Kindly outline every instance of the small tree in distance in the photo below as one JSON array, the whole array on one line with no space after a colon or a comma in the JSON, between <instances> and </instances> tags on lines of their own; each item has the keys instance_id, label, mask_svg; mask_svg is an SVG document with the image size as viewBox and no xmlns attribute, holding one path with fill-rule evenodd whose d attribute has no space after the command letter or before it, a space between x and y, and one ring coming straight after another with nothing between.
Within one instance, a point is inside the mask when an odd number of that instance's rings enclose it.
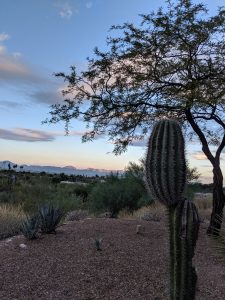
<instances>
[{"instance_id":1,"label":"small tree in distance","mask_svg":"<svg viewBox=\"0 0 225 300\"><path fill-rule=\"evenodd\" d=\"M130 177L132 177L138 179L143 180L144 177L145 159L141 158L143 159L138 160L140 161L140 163L130 162L129 163L127 167L125 169L125 176ZM199 179L200 175L196 167L192 168L189 167L187 163L187 171L186 169L187 175L187 183L190 183L194 181Z\"/></svg>"},{"instance_id":2,"label":"small tree in distance","mask_svg":"<svg viewBox=\"0 0 225 300\"><path fill-rule=\"evenodd\" d=\"M120 35L116 37L108 37L109 50L105 52L95 49L95 58L88 60L88 69L78 74L75 67L71 67L71 74L56 73L69 84L63 92L65 103L52 105L50 123L65 121L67 131L70 120L79 118L86 122L89 129L83 136L83 141L92 140L99 135L106 134L109 140L115 144L114 153L119 154L127 148L133 141L142 139L148 134L154 122L162 118L172 118L178 120L185 130L188 137L197 136L202 146L202 150L213 166L213 208L208 234L218 232L221 226L225 197L223 190L223 176L220 166L220 156L225 145L225 8L219 8L216 16L209 16L207 9L203 4L193 4L191 0L168 1L167 9L160 8L156 11L142 16L142 24L138 27L131 23L126 23L121 26L115 26L111 28L120 31Z\"/></svg>"}]
</instances>

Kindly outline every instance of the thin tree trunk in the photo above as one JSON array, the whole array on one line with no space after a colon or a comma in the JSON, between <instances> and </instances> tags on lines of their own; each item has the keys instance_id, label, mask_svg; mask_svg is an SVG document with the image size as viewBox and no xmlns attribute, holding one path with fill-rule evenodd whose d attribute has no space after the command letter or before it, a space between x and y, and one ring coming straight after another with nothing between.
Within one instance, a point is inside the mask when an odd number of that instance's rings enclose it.
<instances>
[{"instance_id":1,"label":"thin tree trunk","mask_svg":"<svg viewBox=\"0 0 225 300\"><path fill-rule=\"evenodd\" d=\"M208 143L204 134L201 129L195 121L190 110L191 109L186 109L185 112L188 121L199 138L202 144L202 149L204 153L211 163L213 167L213 207L209 226L207 230L207 234L214 235L219 235L223 219L223 211L225 199L225 196L223 192L223 177L222 172L220 166L220 155L225 145L225 133L219 146L214 157L211 152L209 148ZM225 124L218 123L222 126Z\"/></svg>"},{"instance_id":2,"label":"thin tree trunk","mask_svg":"<svg viewBox=\"0 0 225 300\"><path fill-rule=\"evenodd\" d=\"M211 217L210 224L207 230L207 234L218 235L220 231L223 217L223 211L225 200L225 196L223 190L223 177L222 172L220 168L219 163L215 163L213 167L213 207Z\"/></svg>"}]
</instances>

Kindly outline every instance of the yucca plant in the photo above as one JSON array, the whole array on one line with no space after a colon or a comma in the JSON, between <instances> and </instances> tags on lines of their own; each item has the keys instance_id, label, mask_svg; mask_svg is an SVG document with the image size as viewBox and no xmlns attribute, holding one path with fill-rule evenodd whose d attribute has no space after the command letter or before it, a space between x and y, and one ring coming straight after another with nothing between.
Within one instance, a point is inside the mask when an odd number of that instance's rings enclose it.
<instances>
[{"instance_id":1,"label":"yucca plant","mask_svg":"<svg viewBox=\"0 0 225 300\"><path fill-rule=\"evenodd\" d=\"M52 205L48 204L47 204L43 206L39 209L40 224L40 228L42 233L55 233L56 229L60 222L64 214L63 213L61 209Z\"/></svg>"},{"instance_id":2,"label":"yucca plant","mask_svg":"<svg viewBox=\"0 0 225 300\"><path fill-rule=\"evenodd\" d=\"M27 216L25 220L23 221L21 229L22 234L28 239L30 240L38 238L37 237L37 235L39 227L39 216L37 215L33 215L35 216Z\"/></svg>"},{"instance_id":3,"label":"yucca plant","mask_svg":"<svg viewBox=\"0 0 225 300\"><path fill-rule=\"evenodd\" d=\"M170 300L194 300L197 275L192 264L192 259L194 255L194 251L198 235L199 225L199 219L197 209L194 204L190 200L184 199L183 195L186 182L186 172L185 149L184 140L180 126L176 121L164 119L158 122L154 127L149 140L145 170L146 183L153 197L167 207L169 218L170 246Z\"/></svg>"}]
</instances>

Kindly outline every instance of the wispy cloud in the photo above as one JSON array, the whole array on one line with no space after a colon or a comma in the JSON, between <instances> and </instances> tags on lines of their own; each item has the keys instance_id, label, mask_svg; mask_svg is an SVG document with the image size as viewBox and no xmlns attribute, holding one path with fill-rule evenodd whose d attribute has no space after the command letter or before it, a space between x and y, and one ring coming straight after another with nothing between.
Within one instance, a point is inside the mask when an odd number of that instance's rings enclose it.
<instances>
[{"instance_id":1,"label":"wispy cloud","mask_svg":"<svg viewBox=\"0 0 225 300\"><path fill-rule=\"evenodd\" d=\"M86 3L86 8L90 9L93 5L94 4L90 1Z\"/></svg>"},{"instance_id":2,"label":"wispy cloud","mask_svg":"<svg viewBox=\"0 0 225 300\"><path fill-rule=\"evenodd\" d=\"M143 139L145 140L137 140L132 142L131 145L131 146L138 147L146 147L147 143L147 140Z\"/></svg>"},{"instance_id":3,"label":"wispy cloud","mask_svg":"<svg viewBox=\"0 0 225 300\"><path fill-rule=\"evenodd\" d=\"M56 90L52 89L53 90L41 90L43 91L38 90L34 92L29 95L34 102L46 104L50 105L62 102L63 100L63 98L59 90L55 89Z\"/></svg>"},{"instance_id":4,"label":"wispy cloud","mask_svg":"<svg viewBox=\"0 0 225 300\"><path fill-rule=\"evenodd\" d=\"M23 55L19 52L15 52L12 54L15 59L16 57L16 59L21 57Z\"/></svg>"},{"instance_id":5,"label":"wispy cloud","mask_svg":"<svg viewBox=\"0 0 225 300\"><path fill-rule=\"evenodd\" d=\"M21 104L15 101L10 101L0 100L0 109L4 109L15 108L21 108Z\"/></svg>"},{"instance_id":6,"label":"wispy cloud","mask_svg":"<svg viewBox=\"0 0 225 300\"><path fill-rule=\"evenodd\" d=\"M197 160L207 160L207 158L203 152L199 151L196 152L192 154L191 153L191 157Z\"/></svg>"},{"instance_id":7,"label":"wispy cloud","mask_svg":"<svg viewBox=\"0 0 225 300\"><path fill-rule=\"evenodd\" d=\"M24 90L26 98L28 97L30 102L37 103L46 104L50 105L56 103L62 102L63 99L61 95L61 91L57 82L52 74L48 75L49 76L43 74L21 58L22 54L18 52L10 53L8 52L6 47L0 44L0 85L6 85L15 88L15 86L20 89L24 96ZM12 101L0 101L0 109L9 107L10 102L12 105ZM12 108L17 108L18 105L13 105ZM27 90L27 86L29 87Z\"/></svg>"},{"instance_id":8,"label":"wispy cloud","mask_svg":"<svg viewBox=\"0 0 225 300\"><path fill-rule=\"evenodd\" d=\"M61 18L65 19L69 19L71 18L73 14L78 12L78 10L73 8L68 2L59 1L55 3L55 7L59 8L58 9L58 13Z\"/></svg>"},{"instance_id":9,"label":"wispy cloud","mask_svg":"<svg viewBox=\"0 0 225 300\"><path fill-rule=\"evenodd\" d=\"M10 37L8 34L4 33L0 33L0 42L2 42L9 39Z\"/></svg>"},{"instance_id":10,"label":"wispy cloud","mask_svg":"<svg viewBox=\"0 0 225 300\"><path fill-rule=\"evenodd\" d=\"M52 141L54 140L54 136L44 131L30 129L22 128L15 128L13 129L0 129L0 139L11 140L17 141L34 142L41 142L39 141L47 142Z\"/></svg>"},{"instance_id":11,"label":"wispy cloud","mask_svg":"<svg viewBox=\"0 0 225 300\"><path fill-rule=\"evenodd\" d=\"M200 151L198 151L196 152L191 154L191 157L197 160L208 160L208 159L204 153ZM224 160L224 157L220 157L221 160Z\"/></svg>"},{"instance_id":12,"label":"wispy cloud","mask_svg":"<svg viewBox=\"0 0 225 300\"><path fill-rule=\"evenodd\" d=\"M60 137L65 136L65 132L63 131L47 132L49 131L38 130L25 128L21 128L5 129L0 128L0 139L17 141L32 142L50 142L55 141L56 137ZM70 131L69 136L77 136L81 137L84 133L84 132L73 130L75 131Z\"/></svg>"},{"instance_id":13,"label":"wispy cloud","mask_svg":"<svg viewBox=\"0 0 225 300\"><path fill-rule=\"evenodd\" d=\"M33 69L32 68L29 64L20 59L21 54L15 53L12 54L8 52L6 47L2 45L0 45L0 84L2 83L11 84L15 84L15 82L20 83L27 84L36 83L40 83L45 81L43 77L38 74L38 72Z\"/></svg>"}]
</instances>

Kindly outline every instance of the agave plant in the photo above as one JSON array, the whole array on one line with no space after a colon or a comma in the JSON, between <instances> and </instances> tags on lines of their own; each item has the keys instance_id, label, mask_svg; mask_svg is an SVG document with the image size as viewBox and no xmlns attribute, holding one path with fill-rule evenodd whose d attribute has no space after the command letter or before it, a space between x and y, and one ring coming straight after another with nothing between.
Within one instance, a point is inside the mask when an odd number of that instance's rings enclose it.
<instances>
[{"instance_id":1,"label":"agave plant","mask_svg":"<svg viewBox=\"0 0 225 300\"><path fill-rule=\"evenodd\" d=\"M55 206L48 204L43 206L39 209L40 223L40 228L43 233L55 233L55 231L61 220L64 214L63 213L61 209L57 207L53 207Z\"/></svg>"},{"instance_id":2,"label":"agave plant","mask_svg":"<svg viewBox=\"0 0 225 300\"><path fill-rule=\"evenodd\" d=\"M23 221L21 229L22 234L28 239L30 240L35 239L37 238L37 234L39 227L39 216L37 215L33 215L35 216L27 216L25 220Z\"/></svg>"},{"instance_id":3,"label":"agave plant","mask_svg":"<svg viewBox=\"0 0 225 300\"><path fill-rule=\"evenodd\" d=\"M93 244L95 247L97 251L101 251L102 250L101 247L102 242L102 238L92 238L94 239L90 239L92 240Z\"/></svg>"}]
</instances>

